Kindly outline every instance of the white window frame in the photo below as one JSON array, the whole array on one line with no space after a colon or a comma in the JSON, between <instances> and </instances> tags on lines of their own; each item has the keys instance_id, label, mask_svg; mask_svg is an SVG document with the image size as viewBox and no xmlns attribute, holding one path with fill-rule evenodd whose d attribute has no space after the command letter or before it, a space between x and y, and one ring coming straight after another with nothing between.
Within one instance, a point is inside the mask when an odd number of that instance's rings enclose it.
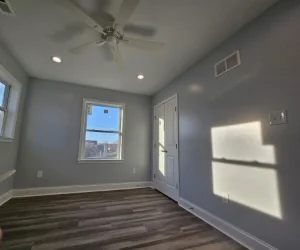
<instances>
[{"instance_id":1,"label":"white window frame","mask_svg":"<svg viewBox=\"0 0 300 250\"><path fill-rule=\"evenodd\" d=\"M22 84L15 78L1 65L0 66L0 81L6 85L9 86L9 92L5 98L6 98L5 117L3 127L0 136L0 142L12 142L14 138L16 125L17 121L19 106L20 99L22 90Z\"/></svg>"},{"instance_id":2,"label":"white window frame","mask_svg":"<svg viewBox=\"0 0 300 250\"><path fill-rule=\"evenodd\" d=\"M10 85L6 83L7 82L1 80L1 77L0 80L0 84L3 84L5 86L5 90L3 99L3 103L0 103L0 111L3 111L4 113L3 121L2 126L2 128L0 128L0 136L3 137L5 130L6 121L8 113L8 105L10 90Z\"/></svg>"},{"instance_id":3,"label":"white window frame","mask_svg":"<svg viewBox=\"0 0 300 250\"><path fill-rule=\"evenodd\" d=\"M80 138L79 147L78 162L81 163L118 163L123 161L124 154L122 153L124 152L123 147L124 142L123 135L123 131L125 104L120 103L106 102L92 99L88 99L84 98L82 108L81 125ZM87 131L113 133L118 133L119 135L119 148L118 150L119 154L119 158L115 159L100 158L92 159L84 158L85 146L85 137L87 129L86 130L87 117L87 113L88 105L94 105L98 106L111 107L120 108L119 119L119 129L118 131L96 130L89 130Z\"/></svg>"}]
</instances>

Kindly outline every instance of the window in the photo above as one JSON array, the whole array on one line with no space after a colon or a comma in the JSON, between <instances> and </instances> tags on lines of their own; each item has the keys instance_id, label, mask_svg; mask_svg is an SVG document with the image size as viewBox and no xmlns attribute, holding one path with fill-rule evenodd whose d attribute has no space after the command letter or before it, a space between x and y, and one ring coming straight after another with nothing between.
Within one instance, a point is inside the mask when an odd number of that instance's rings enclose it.
<instances>
[{"instance_id":1,"label":"window","mask_svg":"<svg viewBox=\"0 0 300 250\"><path fill-rule=\"evenodd\" d=\"M3 136L4 134L5 123L7 118L8 108L8 99L10 90L10 86L0 81L0 136Z\"/></svg>"},{"instance_id":2,"label":"window","mask_svg":"<svg viewBox=\"0 0 300 250\"><path fill-rule=\"evenodd\" d=\"M79 161L87 162L95 162L109 160L107 161L116 160L122 160L122 136L123 119L124 105L122 104L99 102L99 101L83 99L83 110L80 141Z\"/></svg>"},{"instance_id":3,"label":"window","mask_svg":"<svg viewBox=\"0 0 300 250\"><path fill-rule=\"evenodd\" d=\"M19 106L20 98L22 90L22 84L12 75L0 64L0 143L5 142L12 142L14 136L17 120Z\"/></svg>"}]
</instances>

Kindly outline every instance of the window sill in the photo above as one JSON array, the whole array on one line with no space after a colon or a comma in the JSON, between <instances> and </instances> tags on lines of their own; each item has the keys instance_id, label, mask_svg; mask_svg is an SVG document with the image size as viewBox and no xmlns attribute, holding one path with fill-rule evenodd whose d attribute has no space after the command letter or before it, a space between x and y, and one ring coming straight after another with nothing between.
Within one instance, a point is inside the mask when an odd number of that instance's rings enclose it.
<instances>
[{"instance_id":1,"label":"window sill","mask_svg":"<svg viewBox=\"0 0 300 250\"><path fill-rule=\"evenodd\" d=\"M0 136L0 142L9 143L11 143L13 140L13 138L9 138Z\"/></svg>"},{"instance_id":2,"label":"window sill","mask_svg":"<svg viewBox=\"0 0 300 250\"><path fill-rule=\"evenodd\" d=\"M115 160L117 159L109 160L101 160L97 159L95 160L79 159L78 162L79 164L92 163L92 164L97 163L97 164L102 163L123 163L123 159L121 159Z\"/></svg>"}]
</instances>

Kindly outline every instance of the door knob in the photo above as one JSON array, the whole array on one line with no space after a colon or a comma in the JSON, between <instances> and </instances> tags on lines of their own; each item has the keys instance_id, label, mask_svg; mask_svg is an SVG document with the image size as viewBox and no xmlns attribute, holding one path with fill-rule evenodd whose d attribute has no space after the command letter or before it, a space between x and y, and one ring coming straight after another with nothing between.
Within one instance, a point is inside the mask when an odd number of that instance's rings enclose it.
<instances>
[{"instance_id":1,"label":"door knob","mask_svg":"<svg viewBox=\"0 0 300 250\"><path fill-rule=\"evenodd\" d=\"M165 150L161 150L161 152L167 153L169 151Z\"/></svg>"}]
</instances>

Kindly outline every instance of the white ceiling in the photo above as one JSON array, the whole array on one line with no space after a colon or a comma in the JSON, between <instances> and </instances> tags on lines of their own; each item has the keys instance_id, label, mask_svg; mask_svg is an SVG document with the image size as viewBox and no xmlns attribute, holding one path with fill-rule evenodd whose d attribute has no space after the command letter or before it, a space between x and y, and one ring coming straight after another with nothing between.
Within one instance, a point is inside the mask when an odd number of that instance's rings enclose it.
<instances>
[{"instance_id":1,"label":"white ceiling","mask_svg":"<svg viewBox=\"0 0 300 250\"><path fill-rule=\"evenodd\" d=\"M93 47L81 54L76 56L66 50L83 43L92 41L96 34L92 30L86 29L82 22L75 17L72 13L58 5L52 0L10 0L17 16L11 17L0 13L0 37L31 76L48 79L112 89L141 94L152 95L225 40L272 5L277 0L142 0L130 20L131 24L153 27L155 31L152 36L145 35L143 36L127 33L128 36L141 37L151 40L164 42L166 46L164 52L152 53L126 47L122 48L124 65L123 69L119 69L112 61L107 61L99 48ZM77 0L88 14L99 16L98 8L115 16L120 5L121 0ZM58 55L62 57L64 63L54 64L49 58L53 55ZM72 31L79 33L72 38L66 39L66 35ZM145 74L145 79L141 81L135 77L140 73Z\"/></svg>"}]
</instances>

